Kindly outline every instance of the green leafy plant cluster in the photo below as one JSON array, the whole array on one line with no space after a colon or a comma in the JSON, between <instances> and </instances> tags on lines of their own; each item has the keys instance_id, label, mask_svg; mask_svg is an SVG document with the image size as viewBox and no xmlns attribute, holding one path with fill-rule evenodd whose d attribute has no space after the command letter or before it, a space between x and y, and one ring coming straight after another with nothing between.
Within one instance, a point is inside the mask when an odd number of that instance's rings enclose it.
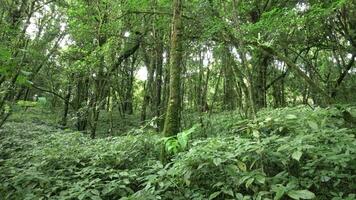
<instances>
[{"instance_id":1,"label":"green leafy plant cluster","mask_svg":"<svg viewBox=\"0 0 356 200\"><path fill-rule=\"evenodd\" d=\"M167 152L171 154L177 154L177 153L185 150L188 148L188 144L191 134L197 129L197 125L196 125L191 128L182 132L178 133L177 136L166 137L162 138L166 151Z\"/></svg>"},{"instance_id":2,"label":"green leafy plant cluster","mask_svg":"<svg viewBox=\"0 0 356 200\"><path fill-rule=\"evenodd\" d=\"M2 133L2 137L6 137L6 140L1 139L1 144L0 181L1 179L0 192L0 196L7 199L117 199L133 193L139 185L136 180L140 175L140 171L156 159L159 151L156 147L157 136L148 135L130 136L92 140L78 132L65 132L51 128L45 125L31 125L13 122L7 126L8 131ZM26 135L21 131L27 130Z\"/></svg>"},{"instance_id":3,"label":"green leafy plant cluster","mask_svg":"<svg viewBox=\"0 0 356 200\"><path fill-rule=\"evenodd\" d=\"M356 179L356 145L354 125L343 118L342 111L346 110L354 116L355 107L337 108L312 108L301 106L300 107L261 111L255 120L236 120L232 118L225 119L231 129L226 133L209 135L205 138L192 136L204 130L196 126L180 133L175 137L162 139L159 135L145 132L133 136L131 135L92 140L81 133L59 130L48 126L29 123L8 123L0 133L1 158L0 163L0 196L6 199L178 199L334 199L355 199ZM162 140L166 141L164 147L172 153L172 160L165 164L158 161Z\"/></svg>"},{"instance_id":4,"label":"green leafy plant cluster","mask_svg":"<svg viewBox=\"0 0 356 200\"><path fill-rule=\"evenodd\" d=\"M177 199L355 199L355 185L356 145L354 127L349 125L342 117L340 109L332 108L323 109L319 108L312 109L304 106L293 108L287 108L260 112L256 120L244 120L235 122L234 130L221 136L213 136L206 139L195 140L188 152L181 152L168 166L156 165L151 169L157 173L153 176L151 171L144 177L145 183L145 189L135 193L131 199L144 199L149 196L153 199L161 198L168 199L173 196ZM355 110L350 108L350 112Z\"/></svg>"}]
</instances>

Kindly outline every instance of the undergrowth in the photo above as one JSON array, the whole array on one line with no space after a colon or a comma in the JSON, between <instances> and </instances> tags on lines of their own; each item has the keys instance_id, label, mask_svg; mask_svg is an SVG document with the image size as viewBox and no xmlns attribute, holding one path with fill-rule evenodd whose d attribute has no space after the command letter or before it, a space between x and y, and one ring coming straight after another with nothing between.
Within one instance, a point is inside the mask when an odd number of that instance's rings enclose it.
<instances>
[{"instance_id":1,"label":"undergrowth","mask_svg":"<svg viewBox=\"0 0 356 200\"><path fill-rule=\"evenodd\" d=\"M238 120L229 114L217 115L204 119L203 124L199 124L175 137L163 139L157 134L148 131L138 134L104 138L93 140L78 132L64 131L51 126L30 121L21 124L15 120L7 124L0 132L0 196L4 199L164 199L298 199L355 199L356 183L356 155L355 124L347 119L342 114L345 110L354 115L355 108L351 106L312 109L308 107L296 107L261 111L255 120ZM160 149L164 140L172 158L167 164L162 164L159 160Z\"/></svg>"}]
</instances>

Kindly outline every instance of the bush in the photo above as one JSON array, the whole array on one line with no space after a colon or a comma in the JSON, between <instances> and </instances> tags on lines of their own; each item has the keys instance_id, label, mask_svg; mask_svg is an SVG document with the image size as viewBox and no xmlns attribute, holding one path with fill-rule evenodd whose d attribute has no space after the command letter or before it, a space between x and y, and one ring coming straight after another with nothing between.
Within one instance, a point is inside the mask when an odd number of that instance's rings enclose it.
<instances>
[{"instance_id":1,"label":"bush","mask_svg":"<svg viewBox=\"0 0 356 200\"><path fill-rule=\"evenodd\" d=\"M0 133L1 158L0 163L0 195L5 199L141 199L283 199L355 199L356 179L356 145L354 124L347 122L342 114L345 109L353 115L355 107L339 108L317 108L297 107L262 111L255 120L236 120L228 115L218 116L217 126L221 126L222 133L207 134L207 138L201 137L203 129L196 126L173 137L164 139L155 134L144 132L140 134L91 140L81 133L60 130L39 124L11 122ZM172 159L165 166L158 160L162 141L166 141L166 147L172 150ZM229 130L223 126L224 121L228 124Z\"/></svg>"},{"instance_id":2,"label":"bush","mask_svg":"<svg viewBox=\"0 0 356 200\"><path fill-rule=\"evenodd\" d=\"M230 136L226 135L195 141L189 151L181 153L167 166L161 166L156 169L155 175L149 174L145 179L145 192L140 191L135 194L133 199L147 196L147 193L163 199L169 199L173 196L177 199L307 199L344 199L353 199L356 186L355 182L356 178L356 152L355 129L343 128L345 121L338 116L339 110L334 108L326 109L317 108L313 111L305 107L282 109L260 113L260 117L256 120L237 122L235 126L235 134Z\"/></svg>"},{"instance_id":3,"label":"bush","mask_svg":"<svg viewBox=\"0 0 356 200\"><path fill-rule=\"evenodd\" d=\"M27 129L34 129L27 133L26 138L22 138L23 134L17 130L7 134L6 142L2 139L1 148L6 150L2 153L5 158L1 164L0 175L1 180L0 189L0 195L6 199L39 199L44 197L54 199L98 199L102 198L107 199L115 199L132 194L134 190L138 190L139 185L136 180L140 173L139 169L143 169L158 157L159 149L156 148L157 136L151 135L126 136L92 140L77 132L71 133L56 132L51 134L37 132L35 127L27 127ZM42 131L47 129L43 127Z\"/></svg>"}]
</instances>

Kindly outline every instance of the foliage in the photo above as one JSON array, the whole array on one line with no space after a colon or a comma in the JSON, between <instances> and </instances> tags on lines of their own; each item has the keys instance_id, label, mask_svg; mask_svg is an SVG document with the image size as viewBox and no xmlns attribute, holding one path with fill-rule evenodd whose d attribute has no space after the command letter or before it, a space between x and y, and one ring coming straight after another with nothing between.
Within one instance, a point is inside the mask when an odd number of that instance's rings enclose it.
<instances>
[{"instance_id":1,"label":"foliage","mask_svg":"<svg viewBox=\"0 0 356 200\"><path fill-rule=\"evenodd\" d=\"M355 74L356 50L356 0L300 0L296 1L258 0L241 1L237 0L127 0L123 1L115 0L6 0L0 3L0 199L7 199L179 199L254 199L258 200L281 199L315 199L348 200L356 198L356 140Z\"/></svg>"},{"instance_id":2,"label":"foliage","mask_svg":"<svg viewBox=\"0 0 356 200\"><path fill-rule=\"evenodd\" d=\"M256 120L234 120L226 115L225 123L231 124L228 133L214 134L205 138L192 136L199 133L200 128L194 127L180 133L175 137L167 139L177 143L172 160L164 166L158 161L160 149L161 138L155 134L147 133L91 140L81 133L59 130L44 124L10 122L1 131L0 194L4 199L38 199L42 198L59 199L142 199L176 199L288 199L353 199L355 195L356 145L354 124L347 123L343 118L341 112L345 109L354 115L355 107L343 106L324 108L300 107L261 111Z\"/></svg>"},{"instance_id":3,"label":"foliage","mask_svg":"<svg viewBox=\"0 0 356 200\"><path fill-rule=\"evenodd\" d=\"M52 199L70 199L74 198L85 199L89 198L100 199L99 197L106 199L113 199L133 193L137 186L135 180L139 174L138 168L147 166L157 155L158 150L155 147L155 136L144 135L136 136L125 136L118 138L112 138L100 139L93 141L77 132L72 133L60 131L46 126L28 126L27 124L13 123L6 128L13 129L5 134L7 139L1 143L2 153L1 171L1 180L7 180L1 184L0 192L2 197L13 199L39 199L42 197L49 197ZM26 135L22 135L22 130L27 130Z\"/></svg>"},{"instance_id":4,"label":"foliage","mask_svg":"<svg viewBox=\"0 0 356 200\"><path fill-rule=\"evenodd\" d=\"M167 153L172 154L177 154L177 153L182 151L187 150L188 146L189 139L193 133L194 133L198 126L196 125L195 125L189 129L183 131L179 133L178 132L176 136L166 137L164 137L161 139L163 142Z\"/></svg>"}]
</instances>

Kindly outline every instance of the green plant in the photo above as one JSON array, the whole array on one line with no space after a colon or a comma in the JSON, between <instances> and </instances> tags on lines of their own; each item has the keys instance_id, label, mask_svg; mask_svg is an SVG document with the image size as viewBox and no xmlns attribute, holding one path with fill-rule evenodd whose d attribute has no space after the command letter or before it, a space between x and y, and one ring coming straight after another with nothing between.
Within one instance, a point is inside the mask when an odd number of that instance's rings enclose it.
<instances>
[{"instance_id":1,"label":"green plant","mask_svg":"<svg viewBox=\"0 0 356 200\"><path fill-rule=\"evenodd\" d=\"M188 129L183 131L179 133L175 136L162 138L162 142L163 141L167 152L171 154L176 154L179 152L187 150L189 139L191 135L191 134L195 132L198 126L199 125L195 125Z\"/></svg>"}]
</instances>

